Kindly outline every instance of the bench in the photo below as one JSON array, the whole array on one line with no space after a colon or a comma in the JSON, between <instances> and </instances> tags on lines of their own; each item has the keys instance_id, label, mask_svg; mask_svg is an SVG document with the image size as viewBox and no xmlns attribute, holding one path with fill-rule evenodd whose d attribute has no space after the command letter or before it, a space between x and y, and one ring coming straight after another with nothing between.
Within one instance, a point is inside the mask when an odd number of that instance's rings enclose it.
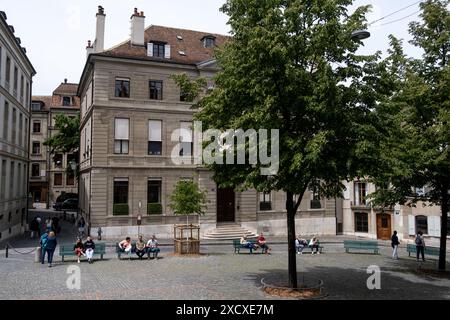
<instances>
[{"instance_id":1,"label":"bench","mask_svg":"<svg viewBox=\"0 0 450 320\"><path fill-rule=\"evenodd\" d=\"M67 256L76 256L74 249L74 244L65 244L59 246L59 254L62 258L62 262L64 262L64 257ZM100 255L100 259L103 260L103 257L106 252L106 248L105 243L95 243L94 256L96 255Z\"/></svg>"},{"instance_id":2,"label":"bench","mask_svg":"<svg viewBox=\"0 0 450 320\"><path fill-rule=\"evenodd\" d=\"M439 256L440 252L440 248L438 247L433 247L425 246L424 253L425 255L438 256ZM408 256L411 256L411 253L417 254L416 245L414 244L407 244L407 248Z\"/></svg>"},{"instance_id":3,"label":"bench","mask_svg":"<svg viewBox=\"0 0 450 320\"><path fill-rule=\"evenodd\" d=\"M121 260L121 256L123 255L127 256L129 254L125 252L119 247L119 242L116 242L116 253L119 260ZM135 252L136 245L136 241L132 241L132 246L131 253L134 254Z\"/></svg>"},{"instance_id":4,"label":"bench","mask_svg":"<svg viewBox=\"0 0 450 320\"><path fill-rule=\"evenodd\" d=\"M233 242L235 253L240 254L240 249L245 249L249 250L249 253L255 253L256 250L254 249L250 250L250 248L240 244L240 240L238 239L234 239ZM246 240L249 242L253 244L254 246L256 243L256 241L250 240ZM266 252L265 248L258 252L262 254L266 253ZM259 246L258 249L260 249Z\"/></svg>"},{"instance_id":5,"label":"bench","mask_svg":"<svg viewBox=\"0 0 450 320\"><path fill-rule=\"evenodd\" d=\"M349 253L349 249L374 251L374 254L379 254L379 250L378 243L377 241L362 241L344 240L344 247L347 253Z\"/></svg>"},{"instance_id":6,"label":"bench","mask_svg":"<svg viewBox=\"0 0 450 320\"><path fill-rule=\"evenodd\" d=\"M306 245L306 247L305 245L301 251L300 251L297 246L296 248L296 252L299 253L311 253L311 254L316 251L314 249L312 246ZM319 244L321 243L319 243L318 247L318 251L321 255L323 253L322 250L323 252L324 247ZM303 251L307 248L312 250L310 251Z\"/></svg>"}]
</instances>

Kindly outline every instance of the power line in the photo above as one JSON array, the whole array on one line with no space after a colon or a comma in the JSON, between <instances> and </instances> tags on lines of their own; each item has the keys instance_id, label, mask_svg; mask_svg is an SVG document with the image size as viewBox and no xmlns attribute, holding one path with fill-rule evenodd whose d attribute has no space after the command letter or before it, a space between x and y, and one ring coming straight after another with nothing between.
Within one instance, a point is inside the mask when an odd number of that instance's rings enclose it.
<instances>
[{"instance_id":1,"label":"power line","mask_svg":"<svg viewBox=\"0 0 450 320\"><path fill-rule=\"evenodd\" d=\"M398 13L418 4L423 1L421 0L409 5L394 12L372 22L367 25L370 26L375 23L383 20ZM417 12L413 13L416 14ZM405 16L404 18L406 18Z\"/></svg>"},{"instance_id":2,"label":"power line","mask_svg":"<svg viewBox=\"0 0 450 320\"><path fill-rule=\"evenodd\" d=\"M408 18L415 15L421 11L419 10L415 12L406 16L389 22L382 24L378 25L380 26L384 26L398 22Z\"/></svg>"}]
</instances>

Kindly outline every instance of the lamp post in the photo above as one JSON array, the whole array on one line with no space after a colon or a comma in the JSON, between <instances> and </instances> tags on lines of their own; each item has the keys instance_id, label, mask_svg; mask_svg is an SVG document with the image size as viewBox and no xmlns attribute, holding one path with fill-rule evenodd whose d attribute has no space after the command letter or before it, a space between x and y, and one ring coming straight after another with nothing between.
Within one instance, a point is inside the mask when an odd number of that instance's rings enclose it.
<instances>
[{"instance_id":1,"label":"lamp post","mask_svg":"<svg viewBox=\"0 0 450 320\"><path fill-rule=\"evenodd\" d=\"M363 40L368 39L371 35L369 31L365 30L354 30L351 35L351 39L354 41L359 40Z\"/></svg>"}]
</instances>

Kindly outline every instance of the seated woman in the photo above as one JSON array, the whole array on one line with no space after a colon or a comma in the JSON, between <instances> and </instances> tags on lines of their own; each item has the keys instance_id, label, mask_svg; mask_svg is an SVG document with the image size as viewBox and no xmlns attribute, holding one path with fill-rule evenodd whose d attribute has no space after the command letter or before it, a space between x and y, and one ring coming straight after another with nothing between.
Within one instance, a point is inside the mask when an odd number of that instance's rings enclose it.
<instances>
[{"instance_id":1,"label":"seated woman","mask_svg":"<svg viewBox=\"0 0 450 320\"><path fill-rule=\"evenodd\" d=\"M296 238L295 242L295 246L297 251L297 254L301 254L303 253L303 249L308 246L308 242L304 239L300 237L300 235Z\"/></svg>"},{"instance_id":2,"label":"seated woman","mask_svg":"<svg viewBox=\"0 0 450 320\"><path fill-rule=\"evenodd\" d=\"M128 254L130 260L131 260L132 246L131 242L131 238L130 237L126 237L126 239L121 241L119 244L119 250L120 248L121 252L124 252Z\"/></svg>"},{"instance_id":3,"label":"seated woman","mask_svg":"<svg viewBox=\"0 0 450 320\"><path fill-rule=\"evenodd\" d=\"M158 242L155 235L152 235L152 238L148 241L146 246L147 248L148 259L150 259L150 255L153 254L153 258L159 259L158 258L158 254L160 251L160 249L158 247Z\"/></svg>"},{"instance_id":4,"label":"seated woman","mask_svg":"<svg viewBox=\"0 0 450 320\"><path fill-rule=\"evenodd\" d=\"M260 233L260 235L257 240L257 245L263 250L262 252L267 254L271 254L268 252L271 251L271 248L267 246L266 240L262 233Z\"/></svg>"},{"instance_id":5,"label":"seated woman","mask_svg":"<svg viewBox=\"0 0 450 320\"><path fill-rule=\"evenodd\" d=\"M146 245L144 241L143 240L143 236L141 235L139 235L138 240L136 243L136 247L135 251L140 260L142 260L142 258L146 252Z\"/></svg>"},{"instance_id":6,"label":"seated woman","mask_svg":"<svg viewBox=\"0 0 450 320\"><path fill-rule=\"evenodd\" d=\"M314 249L316 249L315 253L318 254L320 254L319 249L319 241L317 237L313 237L310 241L309 244L310 249L311 247L312 253L313 255L314 253Z\"/></svg>"},{"instance_id":7,"label":"seated woman","mask_svg":"<svg viewBox=\"0 0 450 320\"><path fill-rule=\"evenodd\" d=\"M247 241L247 236L245 235L243 235L240 240L241 247L242 246L250 249L250 253L252 253L252 250L257 250L258 246L255 245L251 242Z\"/></svg>"},{"instance_id":8,"label":"seated woman","mask_svg":"<svg viewBox=\"0 0 450 320\"><path fill-rule=\"evenodd\" d=\"M80 263L80 259L81 255L85 256L84 251L84 246L81 239L79 238L78 237L75 246L74 244L74 249L73 249L75 254L78 258L78 261L76 262Z\"/></svg>"},{"instance_id":9,"label":"seated woman","mask_svg":"<svg viewBox=\"0 0 450 320\"><path fill-rule=\"evenodd\" d=\"M89 263L93 263L92 258L94 253L95 245L95 244L90 236L89 237L88 235L87 240L84 244L85 253Z\"/></svg>"}]
</instances>

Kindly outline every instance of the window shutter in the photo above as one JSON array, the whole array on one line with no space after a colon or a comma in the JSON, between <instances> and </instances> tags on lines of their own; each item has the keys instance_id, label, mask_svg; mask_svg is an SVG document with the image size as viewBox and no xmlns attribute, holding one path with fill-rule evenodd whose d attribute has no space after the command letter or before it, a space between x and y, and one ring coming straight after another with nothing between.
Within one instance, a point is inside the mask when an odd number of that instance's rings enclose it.
<instances>
[{"instance_id":1,"label":"window shutter","mask_svg":"<svg viewBox=\"0 0 450 320\"><path fill-rule=\"evenodd\" d=\"M439 237L440 235L440 229L441 220L439 216L429 216L428 219L428 233L430 236Z\"/></svg>"},{"instance_id":2,"label":"window shutter","mask_svg":"<svg viewBox=\"0 0 450 320\"><path fill-rule=\"evenodd\" d=\"M170 59L171 57L171 46L169 45L165 45L165 50L164 48L165 53L165 57L166 59Z\"/></svg>"},{"instance_id":3,"label":"window shutter","mask_svg":"<svg viewBox=\"0 0 450 320\"><path fill-rule=\"evenodd\" d=\"M161 134L161 130L162 124L160 120L149 120L149 141L162 141Z\"/></svg>"},{"instance_id":4,"label":"window shutter","mask_svg":"<svg viewBox=\"0 0 450 320\"><path fill-rule=\"evenodd\" d=\"M409 215L408 218L408 229L409 235L415 235L415 217L413 215Z\"/></svg>"},{"instance_id":5,"label":"window shutter","mask_svg":"<svg viewBox=\"0 0 450 320\"><path fill-rule=\"evenodd\" d=\"M180 131L180 138L181 142L193 142L192 135L192 131L191 126L192 128L192 123L190 122L181 122Z\"/></svg>"},{"instance_id":6,"label":"window shutter","mask_svg":"<svg viewBox=\"0 0 450 320\"><path fill-rule=\"evenodd\" d=\"M115 119L115 139L118 140L129 140L129 119Z\"/></svg>"},{"instance_id":7,"label":"window shutter","mask_svg":"<svg viewBox=\"0 0 450 320\"><path fill-rule=\"evenodd\" d=\"M153 43L148 43L147 50L147 54L149 57L153 57Z\"/></svg>"}]
</instances>

